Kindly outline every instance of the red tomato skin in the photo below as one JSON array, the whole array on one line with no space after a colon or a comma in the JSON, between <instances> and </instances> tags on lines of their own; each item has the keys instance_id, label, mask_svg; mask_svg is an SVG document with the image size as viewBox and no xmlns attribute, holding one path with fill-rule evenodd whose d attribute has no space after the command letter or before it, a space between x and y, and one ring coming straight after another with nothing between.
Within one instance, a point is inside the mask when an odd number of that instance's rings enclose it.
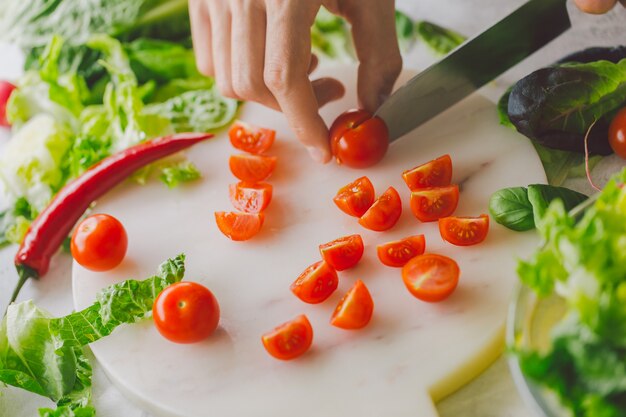
<instances>
[{"instance_id":1,"label":"red tomato skin","mask_svg":"<svg viewBox=\"0 0 626 417\"><path fill-rule=\"evenodd\" d=\"M489 228L489 215L482 214L480 217L448 217L440 219L438 224L441 235L443 239L452 244L458 246L470 246L478 244L484 241L487 236Z\"/></svg>"},{"instance_id":2,"label":"red tomato skin","mask_svg":"<svg viewBox=\"0 0 626 417\"><path fill-rule=\"evenodd\" d=\"M626 108L622 108L616 115L613 119L610 125L609 130L609 143L614 152L619 156L624 159L626 159Z\"/></svg>"},{"instance_id":3,"label":"red tomato skin","mask_svg":"<svg viewBox=\"0 0 626 417\"><path fill-rule=\"evenodd\" d=\"M389 187L368 210L359 220L359 224L370 230L379 232L388 230L396 224L402 213L402 201L397 191L393 187Z\"/></svg>"},{"instance_id":4,"label":"red tomato skin","mask_svg":"<svg viewBox=\"0 0 626 417\"><path fill-rule=\"evenodd\" d=\"M377 246L377 254L379 259L384 265L392 267L402 267L411 259L416 256L424 254L425 248L425 239L424 235L415 235L399 240L386 243Z\"/></svg>"},{"instance_id":5,"label":"red tomato skin","mask_svg":"<svg viewBox=\"0 0 626 417\"><path fill-rule=\"evenodd\" d=\"M319 246L321 256L331 267L337 271L342 271L354 267L360 260L364 252L364 246L363 241L360 235L356 234L354 235L346 236L324 244Z\"/></svg>"},{"instance_id":6,"label":"red tomato skin","mask_svg":"<svg viewBox=\"0 0 626 417\"><path fill-rule=\"evenodd\" d=\"M291 321L284 323L273 330L264 334L261 339L266 351L272 356L277 359L286 361L294 359L302 355L309 350L313 340L313 330L308 318L304 315L300 315Z\"/></svg>"},{"instance_id":7,"label":"red tomato skin","mask_svg":"<svg viewBox=\"0 0 626 417\"><path fill-rule=\"evenodd\" d=\"M254 154L261 154L267 151L273 144L275 140L275 130L259 127L238 120L234 122L229 130L229 138L233 147L242 151Z\"/></svg>"},{"instance_id":8,"label":"red tomato skin","mask_svg":"<svg viewBox=\"0 0 626 417\"><path fill-rule=\"evenodd\" d=\"M319 261L306 268L297 279L292 284L290 288L294 295L304 302L310 304L319 304L326 300L338 288L338 277L336 271L324 261Z\"/></svg>"},{"instance_id":9,"label":"red tomato skin","mask_svg":"<svg viewBox=\"0 0 626 417\"><path fill-rule=\"evenodd\" d=\"M106 214L93 214L81 221L74 230L70 243L70 248L73 258L82 266L87 269L100 272L110 270L114 268L120 264L124 258L128 247L128 239L127 234L121 222L114 217Z\"/></svg>"},{"instance_id":10,"label":"red tomato skin","mask_svg":"<svg viewBox=\"0 0 626 417\"><path fill-rule=\"evenodd\" d=\"M164 289L157 297L153 305L153 318L156 328L163 337L173 342L182 344L197 343L209 337L217 327L219 322L220 310L217 300L211 291L202 285L192 282L178 282Z\"/></svg>"},{"instance_id":11,"label":"red tomato skin","mask_svg":"<svg viewBox=\"0 0 626 417\"><path fill-rule=\"evenodd\" d=\"M363 328L369 323L372 317L374 309L374 303L370 293L366 286L361 280L357 280L355 284L344 296L338 304L331 318L330 322L333 326L348 330L354 330Z\"/></svg>"},{"instance_id":12,"label":"red tomato skin","mask_svg":"<svg viewBox=\"0 0 626 417\"><path fill-rule=\"evenodd\" d=\"M277 158L273 156L238 154L230 156L229 161L229 167L233 175L241 181L252 184L263 181L270 177L276 167Z\"/></svg>"},{"instance_id":13,"label":"red tomato skin","mask_svg":"<svg viewBox=\"0 0 626 417\"><path fill-rule=\"evenodd\" d=\"M250 184L242 182L229 185L229 197L234 208L245 213L259 213L264 211L271 202L273 192L273 188L271 184L263 183Z\"/></svg>"},{"instance_id":14,"label":"red tomato skin","mask_svg":"<svg viewBox=\"0 0 626 417\"><path fill-rule=\"evenodd\" d=\"M460 270L457 263L452 259L443 255L431 254L424 254L413 258L403 267L402 272L403 281L411 294L415 297L426 302L439 302L449 297L454 291L458 284L460 274ZM432 288L424 288L423 283L419 281L421 276L425 276L427 279L426 284L432 284L433 279L438 287ZM422 275L420 275L420 268L426 268L426 272Z\"/></svg>"},{"instance_id":15,"label":"red tomato skin","mask_svg":"<svg viewBox=\"0 0 626 417\"><path fill-rule=\"evenodd\" d=\"M0 81L0 126L6 127L10 127L10 123L8 121L6 116L6 112L7 104L9 100L11 95L16 88L15 85L7 81Z\"/></svg>"},{"instance_id":16,"label":"red tomato skin","mask_svg":"<svg viewBox=\"0 0 626 417\"><path fill-rule=\"evenodd\" d=\"M375 200L375 192L372 184L368 177L364 176L359 178L353 182L341 188L337 193L333 200L339 209L350 216L357 217L361 217L371 207Z\"/></svg>"},{"instance_id":17,"label":"red tomato skin","mask_svg":"<svg viewBox=\"0 0 626 417\"><path fill-rule=\"evenodd\" d=\"M452 177L452 162L450 156L447 154L438 158L404 172L402 175L405 182L411 191L419 189L434 187L441 187L450 185Z\"/></svg>"},{"instance_id":18,"label":"red tomato skin","mask_svg":"<svg viewBox=\"0 0 626 417\"><path fill-rule=\"evenodd\" d=\"M386 154L389 144L389 137L388 130L383 120L377 117L373 117L370 113L364 110L349 110L338 117L331 126L330 131L331 150L338 164L342 164L352 168L360 169L370 167L379 162Z\"/></svg>"},{"instance_id":19,"label":"red tomato skin","mask_svg":"<svg viewBox=\"0 0 626 417\"><path fill-rule=\"evenodd\" d=\"M438 219L451 216L457 208L459 199L459 190L457 185L452 185L445 187L436 187L417 190L412 192L410 202L411 209L415 217L422 222L429 222L438 220ZM433 198L435 202L433 205Z\"/></svg>"},{"instance_id":20,"label":"red tomato skin","mask_svg":"<svg viewBox=\"0 0 626 417\"><path fill-rule=\"evenodd\" d=\"M249 213L227 212L215 212L215 217L218 228L224 235L234 241L244 241L250 239L260 232L264 221L264 213Z\"/></svg>"}]
</instances>

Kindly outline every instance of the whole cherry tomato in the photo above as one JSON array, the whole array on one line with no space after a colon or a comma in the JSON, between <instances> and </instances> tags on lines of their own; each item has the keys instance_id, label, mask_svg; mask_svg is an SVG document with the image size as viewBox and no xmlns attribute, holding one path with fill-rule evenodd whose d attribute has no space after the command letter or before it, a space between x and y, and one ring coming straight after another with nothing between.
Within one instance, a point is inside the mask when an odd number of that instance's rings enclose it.
<instances>
[{"instance_id":1,"label":"whole cherry tomato","mask_svg":"<svg viewBox=\"0 0 626 417\"><path fill-rule=\"evenodd\" d=\"M90 270L97 271L106 271L114 268L120 264L124 258L127 250L128 242L127 234L121 222L114 217L106 214L94 214L81 221L73 232L70 244L70 248L73 258L82 266Z\"/></svg>"},{"instance_id":2,"label":"whole cherry tomato","mask_svg":"<svg viewBox=\"0 0 626 417\"><path fill-rule=\"evenodd\" d=\"M193 343L201 341L211 335L218 325L220 314L219 304L211 291L202 285L192 282L179 282L164 289L157 297L153 306L153 319L157 329L166 339L178 343Z\"/></svg>"},{"instance_id":3,"label":"whole cherry tomato","mask_svg":"<svg viewBox=\"0 0 626 417\"><path fill-rule=\"evenodd\" d=\"M11 83L7 81L0 81L0 126L9 127L10 125L7 119L6 114L6 110L7 104L12 93L15 90L16 86Z\"/></svg>"},{"instance_id":4,"label":"whole cherry tomato","mask_svg":"<svg viewBox=\"0 0 626 417\"><path fill-rule=\"evenodd\" d=\"M622 158L626 160L626 108L622 108L616 115L613 119L610 125L609 130L609 143L614 152Z\"/></svg>"},{"instance_id":5,"label":"whole cherry tomato","mask_svg":"<svg viewBox=\"0 0 626 417\"><path fill-rule=\"evenodd\" d=\"M331 150L338 163L353 168L366 168L374 165L380 161L386 153L389 145L389 137L388 130L383 120L377 117L364 110L350 110L340 115L333 123L330 129Z\"/></svg>"}]
</instances>

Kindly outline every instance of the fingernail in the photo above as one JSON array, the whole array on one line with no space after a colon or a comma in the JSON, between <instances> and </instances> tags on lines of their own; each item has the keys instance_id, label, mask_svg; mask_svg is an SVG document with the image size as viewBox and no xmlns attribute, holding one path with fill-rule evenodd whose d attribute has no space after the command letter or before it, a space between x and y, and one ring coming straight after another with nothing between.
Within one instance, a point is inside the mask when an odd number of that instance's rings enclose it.
<instances>
[{"instance_id":1,"label":"fingernail","mask_svg":"<svg viewBox=\"0 0 626 417\"><path fill-rule=\"evenodd\" d=\"M320 149L313 147L307 147L307 151L308 151L313 160L319 163L325 163L326 161L326 156L325 152Z\"/></svg>"}]
</instances>

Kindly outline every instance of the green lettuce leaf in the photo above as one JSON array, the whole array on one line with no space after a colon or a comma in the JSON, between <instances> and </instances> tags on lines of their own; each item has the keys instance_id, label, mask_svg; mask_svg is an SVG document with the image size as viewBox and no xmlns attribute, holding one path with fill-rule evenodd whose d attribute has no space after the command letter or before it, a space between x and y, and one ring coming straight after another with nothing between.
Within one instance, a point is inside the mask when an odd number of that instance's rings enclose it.
<instances>
[{"instance_id":1,"label":"green lettuce leaf","mask_svg":"<svg viewBox=\"0 0 626 417\"><path fill-rule=\"evenodd\" d=\"M150 313L155 298L166 287L181 280L184 274L184 255L180 255L161 264L156 275L143 281L129 280L111 286L99 292L96 302L85 309L60 318L53 318L30 301L10 305L0 327L0 382L30 391L49 398L57 403L58 409L41 409L39 415L49 417L91 417L96 413L91 405L91 367L83 351L84 346L110 334L117 326L136 322Z\"/></svg>"},{"instance_id":2,"label":"green lettuce leaf","mask_svg":"<svg viewBox=\"0 0 626 417\"><path fill-rule=\"evenodd\" d=\"M426 21L416 22L416 29L418 37L433 51L440 56L446 55L467 40L466 37L450 29L448 29L434 23Z\"/></svg>"},{"instance_id":3,"label":"green lettuce leaf","mask_svg":"<svg viewBox=\"0 0 626 417\"><path fill-rule=\"evenodd\" d=\"M188 161L184 161L172 165L161 168L161 174L160 179L170 188L176 187L182 182L188 182L201 178L201 173L194 164Z\"/></svg>"}]
</instances>

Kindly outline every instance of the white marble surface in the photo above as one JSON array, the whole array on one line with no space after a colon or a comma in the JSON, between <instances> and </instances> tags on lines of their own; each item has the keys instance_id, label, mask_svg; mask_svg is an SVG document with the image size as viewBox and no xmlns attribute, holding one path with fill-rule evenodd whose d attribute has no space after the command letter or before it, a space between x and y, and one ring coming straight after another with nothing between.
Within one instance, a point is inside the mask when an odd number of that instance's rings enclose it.
<instances>
[{"instance_id":1,"label":"white marble surface","mask_svg":"<svg viewBox=\"0 0 626 417\"><path fill-rule=\"evenodd\" d=\"M535 68L549 63L564 54L587 46L626 44L626 13L620 8L606 16L585 16L572 9L572 17L575 27L568 33L506 74L493 84L484 89L484 94L495 99L503 88ZM437 405L441 417L530 417L530 413L524 406L515 390L505 361L500 359L473 382ZM409 12L413 17L429 19L456 29L468 35L472 35L524 2L520 0L398 0L399 7ZM50 272L41 282L26 284L21 298L34 298L38 304L58 315L70 312L72 308L70 273L71 264L68 257L58 256L53 260ZM97 364L94 370L94 402L98 410L98 415L104 417L150 417L148 413L130 403L110 384ZM0 415L10 417L26 417L35 416L37 407L49 405L47 401L30 394L9 388L3 389L0 398ZM13 286L16 278L12 265L13 248L0 250L0 294L7 294ZM606 158L593 173L600 183L624 163L615 158ZM433 60L421 48L404 62L421 67ZM14 60L4 60L0 65L1 74L17 74L20 64ZM589 190L583 179L570 182L578 189ZM0 149L7 134L0 133ZM0 301L0 310L4 310L5 296Z\"/></svg>"}]
</instances>

